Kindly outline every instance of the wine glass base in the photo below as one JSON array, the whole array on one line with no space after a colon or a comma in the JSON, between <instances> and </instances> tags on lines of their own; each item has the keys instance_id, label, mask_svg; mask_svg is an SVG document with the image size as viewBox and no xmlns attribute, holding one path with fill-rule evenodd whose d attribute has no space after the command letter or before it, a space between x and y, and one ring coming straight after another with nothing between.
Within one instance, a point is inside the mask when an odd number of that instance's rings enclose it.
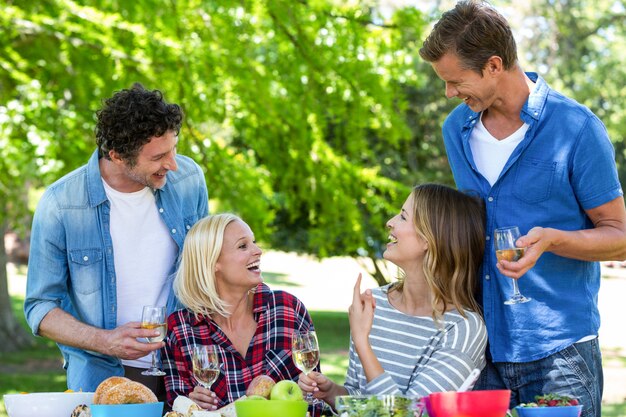
<instances>
[{"instance_id":1,"label":"wine glass base","mask_svg":"<svg viewBox=\"0 0 626 417\"><path fill-rule=\"evenodd\" d=\"M141 375L148 376L162 376L167 375L162 370L155 368L152 368L148 369L144 370L146 371L141 372Z\"/></svg>"},{"instance_id":2,"label":"wine glass base","mask_svg":"<svg viewBox=\"0 0 626 417\"><path fill-rule=\"evenodd\" d=\"M526 297L522 295L518 295L520 296L515 296L504 302L505 305L511 305L520 304L528 302L532 300L532 298Z\"/></svg>"}]
</instances>

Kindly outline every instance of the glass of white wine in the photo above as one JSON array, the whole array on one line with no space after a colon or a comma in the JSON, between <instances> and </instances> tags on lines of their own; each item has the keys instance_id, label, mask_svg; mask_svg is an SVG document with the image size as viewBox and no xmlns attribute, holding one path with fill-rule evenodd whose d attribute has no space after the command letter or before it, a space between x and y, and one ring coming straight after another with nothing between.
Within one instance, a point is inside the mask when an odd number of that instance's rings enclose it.
<instances>
[{"instance_id":1,"label":"glass of white wine","mask_svg":"<svg viewBox=\"0 0 626 417\"><path fill-rule=\"evenodd\" d=\"M320 355L317 337L315 331L297 331L292 334L292 358L296 366L306 375L312 371L318 364ZM311 392L308 392L305 400L311 404L315 404L319 401L314 398Z\"/></svg>"},{"instance_id":2,"label":"glass of white wine","mask_svg":"<svg viewBox=\"0 0 626 417\"><path fill-rule=\"evenodd\" d=\"M147 340L151 343L160 342L164 340L167 332L166 313L166 307L158 306L144 306L142 311L141 328L145 329L158 330L158 336L148 337ZM157 365L156 351L152 351L152 360L151 367L141 373L142 375L153 376L162 376L166 374Z\"/></svg>"},{"instance_id":3,"label":"glass of white wine","mask_svg":"<svg viewBox=\"0 0 626 417\"><path fill-rule=\"evenodd\" d=\"M192 355L193 373L199 384L205 388L210 389L211 385L216 381L220 373L219 351L215 345L197 345L193 347Z\"/></svg>"},{"instance_id":4,"label":"glass of white wine","mask_svg":"<svg viewBox=\"0 0 626 417\"><path fill-rule=\"evenodd\" d=\"M521 236L518 226L511 226L509 227L497 228L494 233L494 244L496 252L496 256L498 261L504 260L509 261L517 261L524 256L525 248L516 247L516 242ZM520 292L517 279L513 279L513 295L503 303L509 305L524 303L531 301L531 298L523 296Z\"/></svg>"}]
</instances>

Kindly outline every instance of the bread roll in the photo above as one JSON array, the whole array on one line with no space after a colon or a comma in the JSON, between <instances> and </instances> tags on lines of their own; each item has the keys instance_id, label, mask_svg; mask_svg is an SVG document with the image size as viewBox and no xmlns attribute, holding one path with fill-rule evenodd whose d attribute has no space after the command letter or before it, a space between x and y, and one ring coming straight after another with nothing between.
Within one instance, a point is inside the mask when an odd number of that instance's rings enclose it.
<instances>
[{"instance_id":1,"label":"bread roll","mask_svg":"<svg viewBox=\"0 0 626 417\"><path fill-rule=\"evenodd\" d=\"M95 404L101 404L101 397L103 393L120 384L125 382L129 382L131 380L124 377L114 376L103 380L96 389L92 402Z\"/></svg>"},{"instance_id":2,"label":"bread roll","mask_svg":"<svg viewBox=\"0 0 626 417\"><path fill-rule=\"evenodd\" d=\"M93 404L111 405L112 404L134 404L153 403L158 402L156 396L149 388L142 384L123 377L110 377L101 383L97 388L94 394Z\"/></svg>"}]
</instances>

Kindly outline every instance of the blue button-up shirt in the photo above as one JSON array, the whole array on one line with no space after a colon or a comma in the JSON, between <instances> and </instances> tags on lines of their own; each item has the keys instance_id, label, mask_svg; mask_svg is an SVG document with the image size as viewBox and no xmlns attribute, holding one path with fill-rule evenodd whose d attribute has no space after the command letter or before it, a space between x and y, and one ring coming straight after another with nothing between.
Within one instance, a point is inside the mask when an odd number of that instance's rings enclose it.
<instances>
[{"instance_id":1,"label":"blue button-up shirt","mask_svg":"<svg viewBox=\"0 0 626 417\"><path fill-rule=\"evenodd\" d=\"M62 177L48 188L39 202L32 224L26 296L24 307L26 318L34 334L38 334L41 321L54 308L60 308L86 324L100 328L111 329L117 327L116 282L113 247L109 228L110 218L110 205L103 186L96 150L86 165ZM196 221L208 214L208 197L204 175L199 166L189 158L177 155L178 170L167 172L167 182L163 188L155 191L155 200L160 214L180 252L187 232ZM67 371L68 388L75 390L93 391L101 381L110 376L123 374L122 362L116 358L59 344ZM168 302L168 311L172 313L179 305L171 290ZM172 265L172 274L177 265Z\"/></svg>"},{"instance_id":2,"label":"blue button-up shirt","mask_svg":"<svg viewBox=\"0 0 626 417\"><path fill-rule=\"evenodd\" d=\"M526 362L541 359L561 350L588 335L597 335L600 323L597 301L600 282L600 264L561 257L549 252L544 253L533 267L519 280L520 292L533 300L524 304L506 305L502 303L513 293L512 280L498 273L492 239L494 228L517 225L523 235L533 227L538 226L570 231L594 228L584 210L595 208L623 195L617 173L613 148L603 124L589 109L554 91L536 73L527 73L536 85L520 113L521 119L530 126L525 137L513 152L493 186L478 172L469 143L470 134L481 116L462 103L446 119L443 129L444 140L449 160L458 189L478 192L485 201L487 216L487 241L482 270L482 301L489 338L491 355L494 362Z\"/></svg>"}]
</instances>

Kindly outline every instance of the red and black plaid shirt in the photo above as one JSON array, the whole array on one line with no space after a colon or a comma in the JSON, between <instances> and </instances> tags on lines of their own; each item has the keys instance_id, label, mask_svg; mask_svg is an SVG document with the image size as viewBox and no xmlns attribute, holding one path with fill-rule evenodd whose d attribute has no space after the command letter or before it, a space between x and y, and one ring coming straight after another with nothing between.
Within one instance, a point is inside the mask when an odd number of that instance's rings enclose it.
<instances>
[{"instance_id":1,"label":"red and black plaid shirt","mask_svg":"<svg viewBox=\"0 0 626 417\"><path fill-rule=\"evenodd\" d=\"M263 283L255 288L253 312L257 327L245 357L238 352L217 324L211 319L203 316L196 320L193 313L186 309L176 311L168 317L168 336L162 354L168 403L171 405L178 395L188 396L197 383L193 375L191 352L194 345L218 345L220 354L221 373L211 388L219 400L218 408L228 404L243 396L252 379L259 375L268 375L276 381L287 379L297 381L301 372L292 361L291 352L291 335L296 330L313 330L313 324L307 310L299 299L285 291L273 291ZM321 407L316 405L313 415L318 416L321 411Z\"/></svg>"}]
</instances>

